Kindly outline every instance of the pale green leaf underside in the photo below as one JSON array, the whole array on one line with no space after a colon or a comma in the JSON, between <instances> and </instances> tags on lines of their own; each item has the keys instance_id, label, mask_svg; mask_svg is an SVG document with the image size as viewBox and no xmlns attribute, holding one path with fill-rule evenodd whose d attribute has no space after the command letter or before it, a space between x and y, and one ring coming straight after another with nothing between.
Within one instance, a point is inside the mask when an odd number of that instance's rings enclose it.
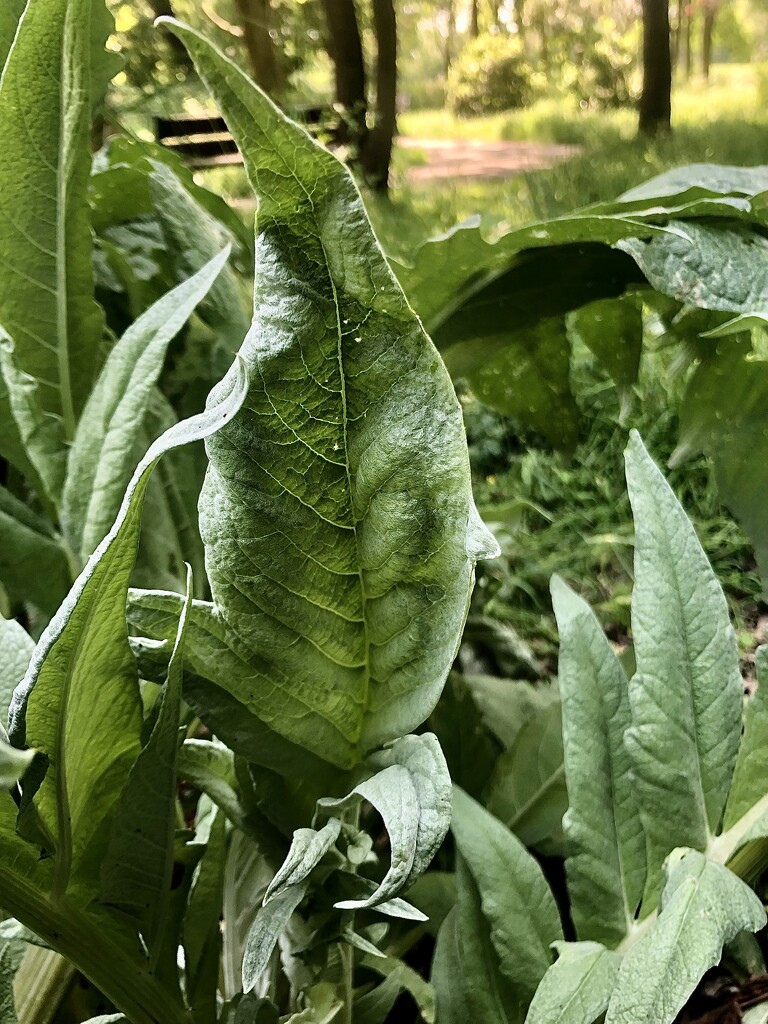
<instances>
[{"instance_id":1,"label":"pale green leaf underside","mask_svg":"<svg viewBox=\"0 0 768 1024\"><path fill-rule=\"evenodd\" d=\"M142 431L153 388L159 377L169 344L213 285L225 264L230 250L224 249L193 276L162 297L131 325L112 349L89 397L69 455L67 476L63 496L62 522L71 547L85 559L93 551L112 524L135 465L135 450Z\"/></svg>"},{"instance_id":2,"label":"pale green leaf underside","mask_svg":"<svg viewBox=\"0 0 768 1024\"><path fill-rule=\"evenodd\" d=\"M566 862L572 914L578 937L617 945L629 929L642 898L646 867L645 837L633 791L630 759L623 740L631 722L627 677L590 607L557 576L552 579L552 597L560 634L558 675L563 715L564 761L570 801L564 824L571 851Z\"/></svg>"},{"instance_id":3,"label":"pale green leaf underside","mask_svg":"<svg viewBox=\"0 0 768 1024\"><path fill-rule=\"evenodd\" d=\"M396 283L373 234L357 189L345 167L279 112L234 65L190 28L170 23L184 41L240 147L259 202L254 324L241 352L252 377L242 414L208 448L210 465L200 502L200 520L216 614L240 665L237 674L215 679L272 727L336 764L351 766L368 750L416 728L433 708L454 655L465 615L475 560L495 548L474 511L462 417L447 373Z\"/></svg>"},{"instance_id":4,"label":"pale green leaf underside","mask_svg":"<svg viewBox=\"0 0 768 1024\"><path fill-rule=\"evenodd\" d=\"M266 903L280 895L287 887L303 882L323 857L334 845L340 833L341 823L338 819L332 818L319 830L304 828L296 830L286 859L268 887L264 901Z\"/></svg>"},{"instance_id":5,"label":"pale green leaf underside","mask_svg":"<svg viewBox=\"0 0 768 1024\"><path fill-rule=\"evenodd\" d=\"M540 867L520 842L505 826L459 788L454 786L452 830L459 850L478 889L483 913L490 926L492 943L498 957L501 971L520 994L521 1000L530 1000L552 961L550 949L552 943L563 938L561 923L555 901Z\"/></svg>"},{"instance_id":6,"label":"pale green leaf underside","mask_svg":"<svg viewBox=\"0 0 768 1024\"><path fill-rule=\"evenodd\" d=\"M266 969L280 935L305 894L307 886L304 882L287 888L269 903L259 909L249 932L244 952L242 973L243 991L248 994Z\"/></svg>"},{"instance_id":7,"label":"pale green leaf underside","mask_svg":"<svg viewBox=\"0 0 768 1024\"><path fill-rule=\"evenodd\" d=\"M606 1009L614 988L621 960L621 955L610 951L598 943L592 942L558 943L558 958L545 975L531 1004L524 1024L593 1024Z\"/></svg>"},{"instance_id":8,"label":"pale green leaf underside","mask_svg":"<svg viewBox=\"0 0 768 1024\"><path fill-rule=\"evenodd\" d=\"M609 1006L605 1024L671 1024L705 972L720 961L723 945L743 930L756 931L765 924L765 912L759 898L738 878L724 867L708 861L696 851L679 851L673 855L669 878L664 889L661 912L658 919L627 953L620 969L616 989Z\"/></svg>"},{"instance_id":9,"label":"pale green leaf underside","mask_svg":"<svg viewBox=\"0 0 768 1024\"><path fill-rule=\"evenodd\" d=\"M628 487L635 523L635 581L632 606L632 621L637 667L629 689L633 723L626 737L635 777L634 786L648 840L648 902L652 904L661 884L660 868L666 855L677 845L703 850L718 829L732 777L741 734L742 689L736 640L722 591L687 516L635 432L626 453Z\"/></svg>"},{"instance_id":10,"label":"pale green leaf underside","mask_svg":"<svg viewBox=\"0 0 768 1024\"><path fill-rule=\"evenodd\" d=\"M34 751L28 750L20 750L11 746L0 737L0 788L7 789L11 787L20 779L31 763L34 756Z\"/></svg>"}]
</instances>

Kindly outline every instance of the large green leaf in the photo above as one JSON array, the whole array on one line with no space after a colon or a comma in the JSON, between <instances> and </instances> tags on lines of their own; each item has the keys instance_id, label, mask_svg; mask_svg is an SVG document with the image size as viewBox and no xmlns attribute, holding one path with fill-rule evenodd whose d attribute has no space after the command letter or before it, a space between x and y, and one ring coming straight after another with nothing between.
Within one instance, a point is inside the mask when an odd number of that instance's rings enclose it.
<instances>
[{"instance_id":1,"label":"large green leaf","mask_svg":"<svg viewBox=\"0 0 768 1024\"><path fill-rule=\"evenodd\" d=\"M633 791L632 766L623 740L631 722L627 679L620 663L589 606L557 576L552 579L552 597L560 635L558 677L563 710L564 761L568 790L568 810L564 824L570 850L566 864L572 917L579 937L617 945L630 929L642 897L646 871L645 836Z\"/></svg>"},{"instance_id":2,"label":"large green leaf","mask_svg":"<svg viewBox=\"0 0 768 1024\"><path fill-rule=\"evenodd\" d=\"M458 936L458 910L455 906L448 914L439 931L435 948L431 971L431 982L435 989L436 1007L436 1019L442 1024L465 1024L470 1018L464 979L466 971Z\"/></svg>"},{"instance_id":3,"label":"large green leaf","mask_svg":"<svg viewBox=\"0 0 768 1024\"><path fill-rule=\"evenodd\" d=\"M172 22L171 28L183 39L238 142L259 201L254 325L241 352L253 379L244 410L208 449L210 464L200 503L200 520L216 616L235 669L214 678L274 729L334 763L351 767L366 752L417 727L434 707L457 647L476 559L495 550L495 543L480 523L472 501L467 453L460 410L444 367L392 276L374 236L355 185L345 167L289 120L228 60L191 29Z\"/></svg>"},{"instance_id":4,"label":"large green leaf","mask_svg":"<svg viewBox=\"0 0 768 1024\"><path fill-rule=\"evenodd\" d=\"M633 723L626 736L634 772L634 788L648 840L648 902L652 906L661 884L660 870L665 857L677 845L704 850L718 830L731 781L741 734L742 688L735 634L731 626L725 597L686 514L634 431L626 453L627 484L635 522L635 581L632 606L632 621L637 669L629 688Z\"/></svg>"},{"instance_id":5,"label":"large green leaf","mask_svg":"<svg viewBox=\"0 0 768 1024\"><path fill-rule=\"evenodd\" d=\"M0 323L13 340L18 368L38 382L40 406L53 419L60 443L73 438L76 422L97 369L103 317L93 298L87 188L90 167L89 134L92 107L103 68L103 46L109 27L103 0L29 0L0 82L0 123L3 127L3 145L0 151L0 257L5 271L0 279Z\"/></svg>"},{"instance_id":6,"label":"large green leaf","mask_svg":"<svg viewBox=\"0 0 768 1024\"><path fill-rule=\"evenodd\" d=\"M63 496L62 523L71 547L85 560L108 531L120 506L122 497L135 465L134 454L153 390L162 369L169 344L213 285L225 265L230 250L224 249L193 276L159 300L131 326L113 348L88 399L69 455L67 476Z\"/></svg>"},{"instance_id":7,"label":"large green leaf","mask_svg":"<svg viewBox=\"0 0 768 1024\"><path fill-rule=\"evenodd\" d=\"M593 1024L606 1009L614 988L622 956L594 942L557 943L558 958L545 975L530 1006L525 1024Z\"/></svg>"},{"instance_id":8,"label":"large green leaf","mask_svg":"<svg viewBox=\"0 0 768 1024\"><path fill-rule=\"evenodd\" d=\"M455 786L451 828L459 850L477 887L483 914L489 925L491 942L498 958L501 971L512 985L520 1002L526 1006L552 961L551 944L563 938L558 909L541 868L516 837L497 819Z\"/></svg>"},{"instance_id":9,"label":"large green leaf","mask_svg":"<svg viewBox=\"0 0 768 1024\"><path fill-rule=\"evenodd\" d=\"M658 919L627 953L620 969L616 989L609 1005L605 1024L671 1024L706 971L719 962L723 946L742 930L757 931L765 924L766 916L760 899L738 878L724 867L710 862L698 852L681 850L671 858L669 878L664 888L661 912Z\"/></svg>"},{"instance_id":10,"label":"large green leaf","mask_svg":"<svg viewBox=\"0 0 768 1024\"><path fill-rule=\"evenodd\" d=\"M137 468L114 526L97 548L39 642L24 680L15 693L11 711L11 735L17 745L29 744L49 757L49 769L34 800L41 820L55 847L55 885L60 896L69 887L81 895L94 893L106 838L125 776L138 755L141 718L136 665L127 638L125 607L129 577L135 560L142 503L153 467L164 452L207 435L233 416L244 397L247 378L239 363L218 403L199 416L175 425L152 445Z\"/></svg>"}]
</instances>

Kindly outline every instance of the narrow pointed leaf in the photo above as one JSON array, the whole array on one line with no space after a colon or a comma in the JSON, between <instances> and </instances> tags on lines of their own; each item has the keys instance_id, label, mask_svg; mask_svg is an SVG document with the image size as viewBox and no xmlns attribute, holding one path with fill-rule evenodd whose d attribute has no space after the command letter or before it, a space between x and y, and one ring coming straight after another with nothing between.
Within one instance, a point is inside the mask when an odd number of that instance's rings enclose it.
<instances>
[{"instance_id":1,"label":"narrow pointed leaf","mask_svg":"<svg viewBox=\"0 0 768 1024\"><path fill-rule=\"evenodd\" d=\"M113 826L109 848L101 871L103 900L138 918L152 966L157 963L160 940L166 921L174 860L174 836L176 828L176 754L179 743L184 641L191 596L192 578L188 571L186 602L179 623L179 631L168 671L168 678L161 697L159 713L150 737L133 765L120 795L120 813Z\"/></svg>"},{"instance_id":2,"label":"narrow pointed leaf","mask_svg":"<svg viewBox=\"0 0 768 1024\"><path fill-rule=\"evenodd\" d=\"M288 887L303 882L335 843L340 833L342 823L337 819L331 818L321 830L305 828L294 831L290 849L285 861L269 885L264 900L265 904L278 896Z\"/></svg>"},{"instance_id":3,"label":"narrow pointed leaf","mask_svg":"<svg viewBox=\"0 0 768 1024\"><path fill-rule=\"evenodd\" d=\"M703 850L718 828L731 782L741 734L742 690L735 633L730 623L725 597L687 516L635 432L626 452L627 480L635 523L635 582L632 606L632 621L637 670L629 688L633 724L626 737L635 776L634 787L648 840L648 903L653 905L661 885L661 866L668 853L678 845Z\"/></svg>"},{"instance_id":4,"label":"narrow pointed leaf","mask_svg":"<svg viewBox=\"0 0 768 1024\"><path fill-rule=\"evenodd\" d=\"M216 740L210 741L192 739L185 741L177 755L176 763L178 776L201 791L220 808L224 815L236 826L247 832L248 828L245 811L240 799L235 771L234 756L225 746Z\"/></svg>"},{"instance_id":5,"label":"narrow pointed leaf","mask_svg":"<svg viewBox=\"0 0 768 1024\"><path fill-rule=\"evenodd\" d=\"M87 401L69 456L67 477L63 497L62 522L71 547L85 559L94 550L113 522L135 465L135 451L153 390L162 369L169 344L187 321L222 271L230 251L225 248L193 276L165 295L131 325L112 350Z\"/></svg>"},{"instance_id":6,"label":"narrow pointed leaf","mask_svg":"<svg viewBox=\"0 0 768 1024\"><path fill-rule=\"evenodd\" d=\"M551 944L564 938L556 902L540 867L515 836L497 819L458 788L454 786L452 830L459 850L479 891L483 914L489 923L492 943L498 957L501 970L520 994L521 1001L527 1004L552 961Z\"/></svg>"},{"instance_id":7,"label":"narrow pointed leaf","mask_svg":"<svg viewBox=\"0 0 768 1024\"><path fill-rule=\"evenodd\" d=\"M259 202L254 322L241 354L254 375L244 412L208 451L210 464L201 498L201 524L214 603L240 667L234 675L215 679L273 728L337 765L350 768L371 750L416 728L434 707L455 653L477 558L497 549L474 509L461 414L447 372L392 275L370 227L359 193L345 167L288 119L231 62L188 26L166 22L186 45L240 147ZM245 578L240 568L244 556L251 566Z\"/></svg>"},{"instance_id":8,"label":"narrow pointed leaf","mask_svg":"<svg viewBox=\"0 0 768 1024\"><path fill-rule=\"evenodd\" d=\"M104 43L110 27L102 0L30 0L24 12L0 82L0 120L4 132L0 158L0 260L5 268L0 283L0 324L14 340L17 367L40 384L40 408L53 419L59 442L73 438L75 425L97 368L104 318L93 297L90 232L87 191L90 166L89 129L98 80L103 85Z\"/></svg>"},{"instance_id":9,"label":"narrow pointed leaf","mask_svg":"<svg viewBox=\"0 0 768 1024\"><path fill-rule=\"evenodd\" d=\"M152 470L163 452L205 436L233 416L243 399L247 384L244 370L239 363L230 377L228 394L201 415L175 425L151 446L135 473L114 526L96 550L38 643L26 676L14 694L10 719L13 744L33 746L49 757L49 769L35 800L38 813L56 842L56 889L61 895L71 882L92 895L120 789L139 751L140 712L137 673L125 626L125 605L129 578L136 555L142 503Z\"/></svg>"},{"instance_id":10,"label":"narrow pointed leaf","mask_svg":"<svg viewBox=\"0 0 768 1024\"><path fill-rule=\"evenodd\" d=\"M420 810L417 792L410 772L400 764L393 764L356 786L350 795L340 800L321 800L320 804L325 812L340 811L364 799L371 803L381 816L390 838L390 867L378 888L366 899L341 901L334 905L342 909L361 909L383 903L397 896L404 887L411 873L416 855Z\"/></svg>"},{"instance_id":11,"label":"narrow pointed leaf","mask_svg":"<svg viewBox=\"0 0 768 1024\"><path fill-rule=\"evenodd\" d=\"M183 940L187 997L193 1014L197 1014L201 1020L216 1021L217 995L222 945L221 922L226 844L225 817L214 809L213 819L208 830L205 853L196 871L183 921Z\"/></svg>"},{"instance_id":12,"label":"narrow pointed leaf","mask_svg":"<svg viewBox=\"0 0 768 1024\"><path fill-rule=\"evenodd\" d=\"M242 972L243 990L246 994L251 991L267 967L279 937L287 925L290 918L305 895L306 883L289 887L269 903L259 909L249 932L244 951Z\"/></svg>"},{"instance_id":13,"label":"narrow pointed leaf","mask_svg":"<svg viewBox=\"0 0 768 1024\"><path fill-rule=\"evenodd\" d=\"M757 650L755 658L758 683L757 690L749 700L745 713L744 730L724 819L724 830L731 828L768 792L768 647L764 646Z\"/></svg>"},{"instance_id":14,"label":"narrow pointed leaf","mask_svg":"<svg viewBox=\"0 0 768 1024\"><path fill-rule=\"evenodd\" d=\"M608 950L597 942L557 943L558 958L545 975L529 1008L524 1024L592 1024L605 1012L614 989L622 955Z\"/></svg>"},{"instance_id":15,"label":"narrow pointed leaf","mask_svg":"<svg viewBox=\"0 0 768 1024\"><path fill-rule=\"evenodd\" d=\"M530 993L525 986L521 987L512 982L501 966L498 952L493 939L493 926L484 910L478 884L460 853L456 862L457 898L457 938L463 967L462 976L470 1019L488 1021L492 1024L517 1024L522 1021Z\"/></svg>"},{"instance_id":16,"label":"narrow pointed leaf","mask_svg":"<svg viewBox=\"0 0 768 1024\"><path fill-rule=\"evenodd\" d=\"M623 739L631 721L627 677L590 607L557 576L552 579L553 603L560 635L558 678L563 710L563 736L569 804L564 824L570 852L566 864L572 916L579 938L596 940L612 946L619 943L631 926L642 898L646 868L645 836L633 792L630 758Z\"/></svg>"},{"instance_id":17,"label":"narrow pointed leaf","mask_svg":"<svg viewBox=\"0 0 768 1024\"><path fill-rule=\"evenodd\" d=\"M671 869L662 897L662 909L658 919L627 953L620 969L616 989L608 1008L606 1024L671 1024L707 970L719 963L723 946L743 930L756 931L765 925L766 917L761 901L749 887L726 868L708 861L697 851L680 851L673 855Z\"/></svg>"}]
</instances>

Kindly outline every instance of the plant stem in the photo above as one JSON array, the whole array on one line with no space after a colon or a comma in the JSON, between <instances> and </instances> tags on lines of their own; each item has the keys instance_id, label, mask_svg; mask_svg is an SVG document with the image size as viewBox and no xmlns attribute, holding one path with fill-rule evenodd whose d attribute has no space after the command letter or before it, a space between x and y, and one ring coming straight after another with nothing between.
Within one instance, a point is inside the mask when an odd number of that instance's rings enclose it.
<instances>
[{"instance_id":1,"label":"plant stem","mask_svg":"<svg viewBox=\"0 0 768 1024\"><path fill-rule=\"evenodd\" d=\"M339 948L343 972L343 1016L344 1024L354 1024L353 1019L354 965L354 948L345 943L341 943Z\"/></svg>"}]
</instances>

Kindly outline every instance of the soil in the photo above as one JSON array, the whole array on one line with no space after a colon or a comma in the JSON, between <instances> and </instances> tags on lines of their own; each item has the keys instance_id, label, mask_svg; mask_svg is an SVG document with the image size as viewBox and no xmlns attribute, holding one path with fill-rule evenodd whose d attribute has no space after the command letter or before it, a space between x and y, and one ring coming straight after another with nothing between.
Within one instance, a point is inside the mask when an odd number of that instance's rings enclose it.
<instances>
[{"instance_id":1,"label":"soil","mask_svg":"<svg viewBox=\"0 0 768 1024\"><path fill-rule=\"evenodd\" d=\"M422 151L426 158L426 162L409 168L407 175L409 181L419 183L452 178L502 179L528 172L548 169L580 152L579 146L528 142L482 142L466 140L426 140L408 137L400 137L397 144L404 149Z\"/></svg>"}]
</instances>

